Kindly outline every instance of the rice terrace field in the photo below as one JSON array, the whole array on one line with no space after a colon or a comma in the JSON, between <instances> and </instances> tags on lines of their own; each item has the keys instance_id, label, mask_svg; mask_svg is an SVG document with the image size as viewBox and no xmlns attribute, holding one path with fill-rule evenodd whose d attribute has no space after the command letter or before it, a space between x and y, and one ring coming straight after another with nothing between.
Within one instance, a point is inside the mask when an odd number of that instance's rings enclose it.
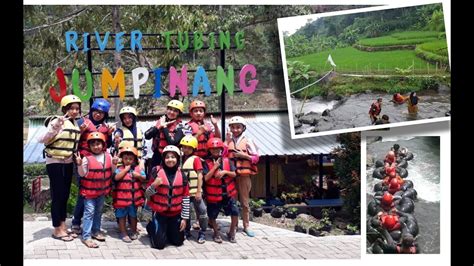
<instances>
[{"instance_id":1,"label":"rice terrace field","mask_svg":"<svg viewBox=\"0 0 474 266\"><path fill-rule=\"evenodd\" d=\"M340 73L393 74L398 74L397 69L407 70L406 72L412 74L445 74L448 61L447 43L444 33L429 31L406 31L375 38L369 38L361 39L351 47L338 48L302 56L298 57L288 58L288 61L300 61L306 64L310 65L310 69L321 73L333 69L327 60L330 54L337 66L336 70Z\"/></svg>"}]
</instances>

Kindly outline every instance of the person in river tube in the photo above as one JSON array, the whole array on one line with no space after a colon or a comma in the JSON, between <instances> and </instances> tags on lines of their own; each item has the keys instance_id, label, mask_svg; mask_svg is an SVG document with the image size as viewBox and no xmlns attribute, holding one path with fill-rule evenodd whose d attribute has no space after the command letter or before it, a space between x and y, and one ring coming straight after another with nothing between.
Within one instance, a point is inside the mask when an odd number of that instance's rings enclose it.
<instances>
[{"instance_id":1,"label":"person in river tube","mask_svg":"<svg viewBox=\"0 0 474 266\"><path fill-rule=\"evenodd\" d=\"M371 106L368 113L372 123L374 125L377 120L382 108L382 103L383 99L382 98L378 98L377 101L374 101Z\"/></svg>"},{"instance_id":2,"label":"person in river tube","mask_svg":"<svg viewBox=\"0 0 474 266\"><path fill-rule=\"evenodd\" d=\"M399 93L395 93L393 96L392 100L389 101L397 104L402 104L409 98L405 96L404 96Z\"/></svg>"}]
</instances>

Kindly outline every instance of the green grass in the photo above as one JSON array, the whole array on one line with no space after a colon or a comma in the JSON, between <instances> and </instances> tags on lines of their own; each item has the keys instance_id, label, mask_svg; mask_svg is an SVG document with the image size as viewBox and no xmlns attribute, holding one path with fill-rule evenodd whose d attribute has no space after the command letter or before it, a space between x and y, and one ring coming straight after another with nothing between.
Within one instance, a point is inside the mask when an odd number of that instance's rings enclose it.
<instances>
[{"instance_id":1,"label":"green grass","mask_svg":"<svg viewBox=\"0 0 474 266\"><path fill-rule=\"evenodd\" d=\"M362 39L358 41L358 44L365 46L376 47L390 46L405 45L414 45L423 43L433 41L437 39L436 37L418 38L402 39L398 39L392 36L385 36L381 37L375 38Z\"/></svg>"},{"instance_id":2,"label":"green grass","mask_svg":"<svg viewBox=\"0 0 474 266\"><path fill-rule=\"evenodd\" d=\"M407 93L413 91L419 91L427 89L431 89L438 84L444 84L450 87L450 76L442 77L443 76L425 77L406 77L402 78L398 77L350 77L338 76L323 86L319 85L312 86L306 90L296 94L296 97L303 98L307 92L309 98L316 96L326 96L330 90L334 95L345 96L357 93L363 93L367 91L380 92L391 94L396 93L394 92Z\"/></svg>"},{"instance_id":3,"label":"green grass","mask_svg":"<svg viewBox=\"0 0 474 266\"><path fill-rule=\"evenodd\" d=\"M400 40L411 39L432 38L438 38L440 32L432 31L406 31L404 32L403 32L391 34L391 36L395 38Z\"/></svg>"},{"instance_id":4,"label":"green grass","mask_svg":"<svg viewBox=\"0 0 474 266\"><path fill-rule=\"evenodd\" d=\"M442 40L433 41L433 42L424 43L418 46L421 50L435 54L442 56L448 56L447 44L446 39L442 39Z\"/></svg>"},{"instance_id":5,"label":"green grass","mask_svg":"<svg viewBox=\"0 0 474 266\"><path fill-rule=\"evenodd\" d=\"M331 67L327 61L328 56L330 53L337 67L337 72L344 73L359 73L388 74L396 74L395 68L401 68L405 69L410 67L414 62L414 73L421 74L428 73L428 65L430 69L429 73L433 74L435 70L435 66L417 57L414 50L399 50L387 51L367 52L358 50L352 47L346 47L303 56L302 57L290 58L287 60L291 61L298 60L310 65L312 70L314 70L318 73L324 73L330 70Z\"/></svg>"},{"instance_id":6,"label":"green grass","mask_svg":"<svg viewBox=\"0 0 474 266\"><path fill-rule=\"evenodd\" d=\"M388 46L405 45L415 45L438 40L441 33L434 31L406 31L404 32L394 33L390 35L374 38L368 38L359 40L358 44L365 46L376 47Z\"/></svg>"}]
</instances>

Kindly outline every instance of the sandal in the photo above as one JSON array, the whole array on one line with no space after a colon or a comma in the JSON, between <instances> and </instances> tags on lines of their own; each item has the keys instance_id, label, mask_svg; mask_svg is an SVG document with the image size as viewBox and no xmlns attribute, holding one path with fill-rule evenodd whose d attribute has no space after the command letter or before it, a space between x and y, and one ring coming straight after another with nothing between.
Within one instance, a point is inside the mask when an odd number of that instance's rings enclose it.
<instances>
[{"instance_id":1,"label":"sandal","mask_svg":"<svg viewBox=\"0 0 474 266\"><path fill-rule=\"evenodd\" d=\"M127 243L131 243L132 241L132 239L127 235L122 235L121 238L121 240Z\"/></svg>"},{"instance_id":2,"label":"sandal","mask_svg":"<svg viewBox=\"0 0 474 266\"><path fill-rule=\"evenodd\" d=\"M99 233L92 235L92 238L98 241L104 242L106 240L105 236L100 233Z\"/></svg>"},{"instance_id":3,"label":"sandal","mask_svg":"<svg viewBox=\"0 0 474 266\"><path fill-rule=\"evenodd\" d=\"M83 243L89 248L98 248L99 246L92 240L90 239L86 239L88 240L82 240Z\"/></svg>"},{"instance_id":4,"label":"sandal","mask_svg":"<svg viewBox=\"0 0 474 266\"><path fill-rule=\"evenodd\" d=\"M139 235L138 233L133 233L129 236L131 240L135 240L138 239Z\"/></svg>"},{"instance_id":5,"label":"sandal","mask_svg":"<svg viewBox=\"0 0 474 266\"><path fill-rule=\"evenodd\" d=\"M74 240L74 238L69 235L60 236L56 236L53 234L52 233L52 238L59 240L61 240L65 242L68 242Z\"/></svg>"},{"instance_id":6,"label":"sandal","mask_svg":"<svg viewBox=\"0 0 474 266\"><path fill-rule=\"evenodd\" d=\"M236 235L231 235L230 233L226 233L226 235L230 243L236 243L235 236Z\"/></svg>"},{"instance_id":7,"label":"sandal","mask_svg":"<svg viewBox=\"0 0 474 266\"><path fill-rule=\"evenodd\" d=\"M214 242L219 243L219 244L223 242L222 239L218 233L217 235L213 235L213 238Z\"/></svg>"},{"instance_id":8,"label":"sandal","mask_svg":"<svg viewBox=\"0 0 474 266\"><path fill-rule=\"evenodd\" d=\"M82 234L82 230L80 226L81 225L72 225L71 230L71 231L77 235L81 235Z\"/></svg>"}]
</instances>

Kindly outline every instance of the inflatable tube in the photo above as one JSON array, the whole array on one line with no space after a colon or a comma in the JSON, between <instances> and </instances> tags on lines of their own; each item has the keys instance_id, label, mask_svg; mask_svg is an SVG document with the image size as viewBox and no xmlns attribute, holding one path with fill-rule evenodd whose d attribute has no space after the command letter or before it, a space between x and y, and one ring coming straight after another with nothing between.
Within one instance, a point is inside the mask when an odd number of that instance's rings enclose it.
<instances>
[{"instance_id":1,"label":"inflatable tube","mask_svg":"<svg viewBox=\"0 0 474 266\"><path fill-rule=\"evenodd\" d=\"M410 180L404 180L404 183L401 188L404 192L405 191L409 189L413 189L413 182Z\"/></svg>"},{"instance_id":2,"label":"inflatable tube","mask_svg":"<svg viewBox=\"0 0 474 266\"><path fill-rule=\"evenodd\" d=\"M374 190L376 192L382 191L383 189L383 182L384 181L380 182L374 185L373 191Z\"/></svg>"},{"instance_id":3,"label":"inflatable tube","mask_svg":"<svg viewBox=\"0 0 474 266\"><path fill-rule=\"evenodd\" d=\"M403 158L408 161L413 159L414 157L413 153L409 152L408 152L406 156Z\"/></svg>"},{"instance_id":4,"label":"inflatable tube","mask_svg":"<svg viewBox=\"0 0 474 266\"><path fill-rule=\"evenodd\" d=\"M406 222L406 224L408 232L409 232L415 237L417 236L419 232L419 228L417 224L416 220L414 221L410 219Z\"/></svg>"},{"instance_id":5,"label":"inflatable tube","mask_svg":"<svg viewBox=\"0 0 474 266\"><path fill-rule=\"evenodd\" d=\"M417 193L415 189L411 188L408 189L403 193L402 198L405 197L407 197L413 200L416 200L417 198Z\"/></svg>"},{"instance_id":6,"label":"inflatable tube","mask_svg":"<svg viewBox=\"0 0 474 266\"><path fill-rule=\"evenodd\" d=\"M383 190L375 192L374 197L382 197L385 191L386 190L381 189Z\"/></svg>"},{"instance_id":7,"label":"inflatable tube","mask_svg":"<svg viewBox=\"0 0 474 266\"><path fill-rule=\"evenodd\" d=\"M385 171L384 167L378 167L380 168L376 168L373 173L373 177L379 179L383 179L385 176Z\"/></svg>"},{"instance_id":8,"label":"inflatable tube","mask_svg":"<svg viewBox=\"0 0 474 266\"><path fill-rule=\"evenodd\" d=\"M402 178L406 178L408 176L408 172L407 169L399 167L397 167L396 170L400 177Z\"/></svg>"},{"instance_id":9,"label":"inflatable tube","mask_svg":"<svg viewBox=\"0 0 474 266\"><path fill-rule=\"evenodd\" d=\"M406 160L402 159L400 162L400 163L397 164L397 166L403 168L407 168L408 166L408 162Z\"/></svg>"},{"instance_id":10,"label":"inflatable tube","mask_svg":"<svg viewBox=\"0 0 474 266\"><path fill-rule=\"evenodd\" d=\"M395 230L390 232L389 232L392 237L393 240L397 242L400 240L402 232L401 234L401 230Z\"/></svg>"},{"instance_id":11,"label":"inflatable tube","mask_svg":"<svg viewBox=\"0 0 474 266\"><path fill-rule=\"evenodd\" d=\"M368 209L368 214L371 216L375 216L380 211L382 211L381 207L374 201L376 200L372 201L368 204L367 211Z\"/></svg>"},{"instance_id":12,"label":"inflatable tube","mask_svg":"<svg viewBox=\"0 0 474 266\"><path fill-rule=\"evenodd\" d=\"M398 203L396 206L396 209L400 211L408 213L412 213L414 211L415 207L414 203L412 199L408 197L402 197L402 198Z\"/></svg>"},{"instance_id":13,"label":"inflatable tube","mask_svg":"<svg viewBox=\"0 0 474 266\"><path fill-rule=\"evenodd\" d=\"M375 163L375 167L377 168L385 166L384 165L384 164L383 160L377 160Z\"/></svg>"}]
</instances>

